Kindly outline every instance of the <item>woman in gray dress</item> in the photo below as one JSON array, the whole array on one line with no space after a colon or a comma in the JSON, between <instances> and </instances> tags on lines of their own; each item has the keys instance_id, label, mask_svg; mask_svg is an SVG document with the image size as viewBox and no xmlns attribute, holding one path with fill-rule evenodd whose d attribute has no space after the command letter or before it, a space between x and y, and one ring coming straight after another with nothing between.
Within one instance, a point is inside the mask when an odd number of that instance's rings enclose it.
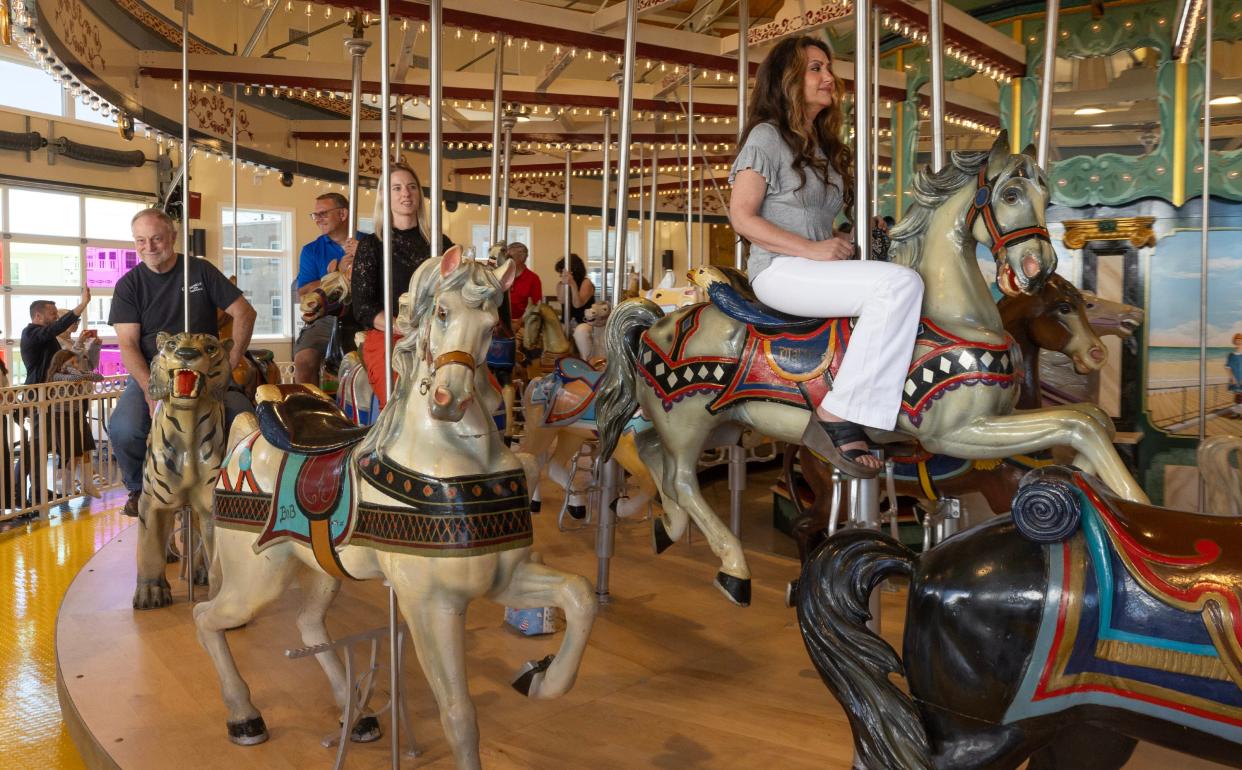
<instances>
[{"instance_id":1,"label":"woman in gray dress","mask_svg":"<svg viewBox=\"0 0 1242 770\"><path fill-rule=\"evenodd\" d=\"M876 476L882 463L868 452L862 425L890 431L896 424L906 372L910 363L922 302L922 280L914 270L886 262L853 260L855 249L852 239L833 230L833 222L844 207L848 213L852 208L854 187L850 148L843 142L842 83L832 74L832 53L824 43L811 37L796 37L779 42L760 67L743 139L729 179L733 186L729 215L734 230L751 244L748 273L756 294L764 304L786 313L811 317L854 317L858 319L831 390L821 402L802 439L811 452L857 478Z\"/></svg>"}]
</instances>

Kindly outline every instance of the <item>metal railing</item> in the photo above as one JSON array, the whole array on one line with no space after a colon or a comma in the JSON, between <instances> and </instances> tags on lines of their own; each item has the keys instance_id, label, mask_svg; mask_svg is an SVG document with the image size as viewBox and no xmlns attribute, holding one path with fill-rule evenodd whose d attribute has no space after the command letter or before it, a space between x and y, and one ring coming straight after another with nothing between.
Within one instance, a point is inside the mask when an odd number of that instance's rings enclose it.
<instances>
[{"instance_id":1,"label":"metal railing","mask_svg":"<svg viewBox=\"0 0 1242 770\"><path fill-rule=\"evenodd\" d=\"M113 456L109 428L109 421L128 378L121 374L98 381L57 382L0 388L0 521L47 514L50 509L84 495L90 486L103 490L122 486L120 470ZM292 362L277 362L284 383L293 382L294 368Z\"/></svg>"}]
</instances>

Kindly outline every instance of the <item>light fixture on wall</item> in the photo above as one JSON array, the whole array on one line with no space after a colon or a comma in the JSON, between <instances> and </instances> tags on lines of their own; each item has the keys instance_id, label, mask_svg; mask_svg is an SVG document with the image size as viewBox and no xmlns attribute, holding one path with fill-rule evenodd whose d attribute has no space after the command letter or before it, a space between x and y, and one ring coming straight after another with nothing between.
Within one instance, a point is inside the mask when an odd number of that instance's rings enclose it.
<instances>
[{"instance_id":1,"label":"light fixture on wall","mask_svg":"<svg viewBox=\"0 0 1242 770\"><path fill-rule=\"evenodd\" d=\"M1104 109L1096 107L1083 107L1075 110L1073 114L1079 116L1085 116L1098 115L1104 113Z\"/></svg>"},{"instance_id":2,"label":"light fixture on wall","mask_svg":"<svg viewBox=\"0 0 1242 770\"><path fill-rule=\"evenodd\" d=\"M1242 104L1242 96L1234 95L1229 95L1227 96L1222 96L1211 99L1208 103L1212 106L1230 106Z\"/></svg>"}]
</instances>

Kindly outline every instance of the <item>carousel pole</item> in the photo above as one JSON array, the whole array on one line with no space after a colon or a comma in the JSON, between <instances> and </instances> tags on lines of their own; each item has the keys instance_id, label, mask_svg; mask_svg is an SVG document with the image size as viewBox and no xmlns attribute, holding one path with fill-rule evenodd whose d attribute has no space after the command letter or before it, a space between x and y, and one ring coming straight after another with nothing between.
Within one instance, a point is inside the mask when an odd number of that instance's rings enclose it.
<instances>
[{"instance_id":1,"label":"carousel pole","mask_svg":"<svg viewBox=\"0 0 1242 770\"><path fill-rule=\"evenodd\" d=\"M564 270L568 271L570 267L571 239L572 231L572 207L571 200L572 178L572 150L567 142L565 152L564 205L563 252ZM572 339L571 317L572 305L572 289L563 283L565 299L563 307L563 321L567 339Z\"/></svg>"},{"instance_id":2,"label":"carousel pole","mask_svg":"<svg viewBox=\"0 0 1242 770\"><path fill-rule=\"evenodd\" d=\"M190 310L189 275L191 256L189 191L190 177L190 156L191 152L189 125L189 77L188 72L189 2L183 2L182 15L182 77L181 81L182 113L182 200L183 288L183 331L190 333ZM183 518L186 523L185 550L188 565L187 572L188 602L195 602L194 565L194 543L193 510L183 508ZM233 237L236 243L237 233L235 228Z\"/></svg>"},{"instance_id":3,"label":"carousel pole","mask_svg":"<svg viewBox=\"0 0 1242 770\"><path fill-rule=\"evenodd\" d=\"M428 239L431 246L431 253L438 254L441 248L442 234L443 175L442 85L443 0L430 0L430 96L430 127L429 146L431 207Z\"/></svg>"},{"instance_id":4,"label":"carousel pole","mask_svg":"<svg viewBox=\"0 0 1242 770\"><path fill-rule=\"evenodd\" d=\"M870 29L871 14L857 4L854 13L856 47L855 52L854 146L856 169L865 169L871 158L871 140L870 127L872 106L870 96L871 62ZM878 480L874 479L854 479L850 486L850 519L858 527L879 530L880 524ZM865 260L871 259L871 204L870 175L864 172L857 175L854 206L854 232L859 258ZM871 618L867 627L878 634L881 627L880 592L872 592L869 604Z\"/></svg>"},{"instance_id":5,"label":"carousel pole","mask_svg":"<svg viewBox=\"0 0 1242 770\"><path fill-rule=\"evenodd\" d=\"M1203 143L1200 241L1201 251L1200 311L1199 320L1199 409L1198 436L1200 443L1206 439L1207 355L1210 200L1212 67L1213 7L1212 0L1204 0L1205 21L1204 48ZM1207 500L1203 477L1200 473L1198 487L1198 511L1205 512ZM1185 56L1191 55L1188 49Z\"/></svg>"},{"instance_id":6,"label":"carousel pole","mask_svg":"<svg viewBox=\"0 0 1242 770\"><path fill-rule=\"evenodd\" d=\"M348 211L349 219L349 231L351 235L357 232L359 187L358 160L360 140L360 116L362 104L361 83L363 58L371 43L363 39L362 16L355 11L354 24L354 36L345 42L346 51L351 56L351 101L349 155L349 181L348 198L350 202Z\"/></svg>"},{"instance_id":7,"label":"carousel pole","mask_svg":"<svg viewBox=\"0 0 1242 770\"><path fill-rule=\"evenodd\" d=\"M705 211L706 165L700 165L699 172L698 198L697 202L698 216L698 248L700 265L710 265L710 259L707 253Z\"/></svg>"},{"instance_id":8,"label":"carousel pole","mask_svg":"<svg viewBox=\"0 0 1242 770\"><path fill-rule=\"evenodd\" d=\"M603 136L603 163L601 197L601 220L602 224L601 245L601 266L600 295L605 302L609 300L608 259L609 204L608 199L610 187L611 167L611 152L612 114L611 110L606 110L604 115Z\"/></svg>"},{"instance_id":9,"label":"carousel pole","mask_svg":"<svg viewBox=\"0 0 1242 770\"><path fill-rule=\"evenodd\" d=\"M382 214L379 222L375 223L378 233L382 234L382 288L384 304L384 384L390 398L393 390L393 372L392 353L393 339L392 260L391 191L389 172L391 164L390 139L390 73L388 64L390 59L389 0L380 0L380 57L381 61L380 102L383 106L381 113L381 166L379 181ZM390 583L388 592L389 606L388 628L390 660L390 702L391 768L399 770L400 756L400 647L398 607L395 590ZM438 238L432 241L429 233L429 243L438 244Z\"/></svg>"},{"instance_id":10,"label":"carousel pole","mask_svg":"<svg viewBox=\"0 0 1242 770\"><path fill-rule=\"evenodd\" d=\"M685 180L686 184L685 218L687 269L694 267L693 232L693 186L694 164L693 160L695 143L694 138L694 79L695 75L693 65L687 65L687 130L686 134L687 146L686 159L687 163Z\"/></svg>"},{"instance_id":11,"label":"carousel pole","mask_svg":"<svg viewBox=\"0 0 1242 770\"><path fill-rule=\"evenodd\" d=\"M620 278L625 267L627 239L625 231L628 205L629 159L633 102L635 43L637 31L637 0L626 0L625 45L619 104L620 125L618 139L618 174L616 190L617 233L613 263L615 276L611 296L604 294L614 308L621 302L623 287ZM600 503L600 514L596 540L597 569L596 592L600 603L609 603L610 560L614 552L615 540L616 508L612 505L616 491L624 480L624 474L615 458L603 464ZM607 254L607 201L605 200L604 242L605 246L605 274Z\"/></svg>"},{"instance_id":12,"label":"carousel pole","mask_svg":"<svg viewBox=\"0 0 1242 770\"><path fill-rule=\"evenodd\" d=\"M945 144L944 127L945 107L944 84L943 9L943 0L929 0L930 4L928 45L930 61L931 109L931 122L932 142L931 165L932 171L939 171L945 164Z\"/></svg>"},{"instance_id":13,"label":"carousel pole","mask_svg":"<svg viewBox=\"0 0 1242 770\"><path fill-rule=\"evenodd\" d=\"M505 36L502 32L496 37L493 97L492 146L489 191L489 244L495 245L499 240L499 224L498 193L500 181L500 160L502 136L501 132L503 105L503 65L505 42Z\"/></svg>"},{"instance_id":14,"label":"carousel pole","mask_svg":"<svg viewBox=\"0 0 1242 770\"><path fill-rule=\"evenodd\" d=\"M398 163L402 161L403 151L402 143L403 137L404 98L399 96L395 99L394 130L394 137L393 141L394 151L393 155L394 159Z\"/></svg>"},{"instance_id":15,"label":"carousel pole","mask_svg":"<svg viewBox=\"0 0 1242 770\"><path fill-rule=\"evenodd\" d=\"M874 214L878 215L880 208L879 178L880 142L880 122L879 109L880 99L879 68L881 33L880 17L879 10L874 10L871 20L872 26L872 80L871 89L873 109L872 118L873 159L872 166L872 210ZM891 113L890 114L890 129L892 128Z\"/></svg>"},{"instance_id":16,"label":"carousel pole","mask_svg":"<svg viewBox=\"0 0 1242 770\"><path fill-rule=\"evenodd\" d=\"M645 244L644 231L644 199L645 195L644 180L645 171L644 164L644 149L643 144L638 142L637 185L638 197L637 202L638 244L638 254L628 259L633 259L634 271L637 275L637 288L640 296L642 292L643 278L643 270L645 262L643 251ZM627 287L628 285L628 270L627 272Z\"/></svg>"},{"instance_id":17,"label":"carousel pole","mask_svg":"<svg viewBox=\"0 0 1242 770\"><path fill-rule=\"evenodd\" d=\"M738 35L737 109L737 148L740 152L743 133L745 129L747 90L749 74L748 38L749 22L749 0L739 0L737 9L739 26ZM735 234L734 267L739 270L744 270L744 245L742 239Z\"/></svg>"},{"instance_id":18,"label":"carousel pole","mask_svg":"<svg viewBox=\"0 0 1242 770\"><path fill-rule=\"evenodd\" d=\"M1042 79L1040 96L1037 150L1037 164L1047 172L1050 138L1051 112L1055 74L1055 59L1059 12L1059 0L1047 0L1044 40Z\"/></svg>"},{"instance_id":19,"label":"carousel pole","mask_svg":"<svg viewBox=\"0 0 1242 770\"><path fill-rule=\"evenodd\" d=\"M516 114L507 111L502 117L503 143L503 168L500 180L501 196L497 239L493 243L503 241L507 243L510 201L512 146L512 131L516 123Z\"/></svg>"},{"instance_id":20,"label":"carousel pole","mask_svg":"<svg viewBox=\"0 0 1242 770\"><path fill-rule=\"evenodd\" d=\"M659 150L658 145L652 144L652 170L650 188L650 207L648 241L649 275L652 289L656 286L659 279L655 277L656 267L657 221L658 191L659 163ZM656 126L658 134L658 121Z\"/></svg>"}]
</instances>

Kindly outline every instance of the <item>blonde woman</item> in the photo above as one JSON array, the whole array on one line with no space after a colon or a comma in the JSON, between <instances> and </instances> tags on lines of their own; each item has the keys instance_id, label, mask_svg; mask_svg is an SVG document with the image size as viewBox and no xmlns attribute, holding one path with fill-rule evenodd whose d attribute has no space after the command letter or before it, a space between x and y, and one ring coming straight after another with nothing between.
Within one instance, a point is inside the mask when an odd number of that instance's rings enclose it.
<instances>
[{"instance_id":1,"label":"blonde woman","mask_svg":"<svg viewBox=\"0 0 1242 770\"><path fill-rule=\"evenodd\" d=\"M392 307L395 312L398 307L400 295L408 290L410 279L417 268L430 257L440 255L454 244L445 236L434 253L428 239L424 200L418 175L403 162L390 165L388 176L390 195L390 225L389 234L392 244ZM377 195L375 218L376 234L365 235L359 240L352 269L351 288L354 315L366 334L360 353L372 386L382 408L386 403L388 391L383 377L384 344L383 249L380 230L383 221L382 196ZM394 340L399 339L393 319Z\"/></svg>"},{"instance_id":2,"label":"blonde woman","mask_svg":"<svg viewBox=\"0 0 1242 770\"><path fill-rule=\"evenodd\" d=\"M911 269L882 261L852 261L856 249L850 237L833 231L833 222L842 210L851 210L854 188L850 149L843 141L842 84L832 75L832 53L822 41L807 36L785 39L771 51L759 69L742 142L729 179L733 186L729 214L734 230L751 244L748 272L755 293L763 303L786 313L811 317L858 317L850 343L830 392L821 401L802 441L816 455L855 477L875 477L882 464L869 453L862 425L891 431L897 419L906 371L911 359L921 306L922 280Z\"/></svg>"}]
</instances>

